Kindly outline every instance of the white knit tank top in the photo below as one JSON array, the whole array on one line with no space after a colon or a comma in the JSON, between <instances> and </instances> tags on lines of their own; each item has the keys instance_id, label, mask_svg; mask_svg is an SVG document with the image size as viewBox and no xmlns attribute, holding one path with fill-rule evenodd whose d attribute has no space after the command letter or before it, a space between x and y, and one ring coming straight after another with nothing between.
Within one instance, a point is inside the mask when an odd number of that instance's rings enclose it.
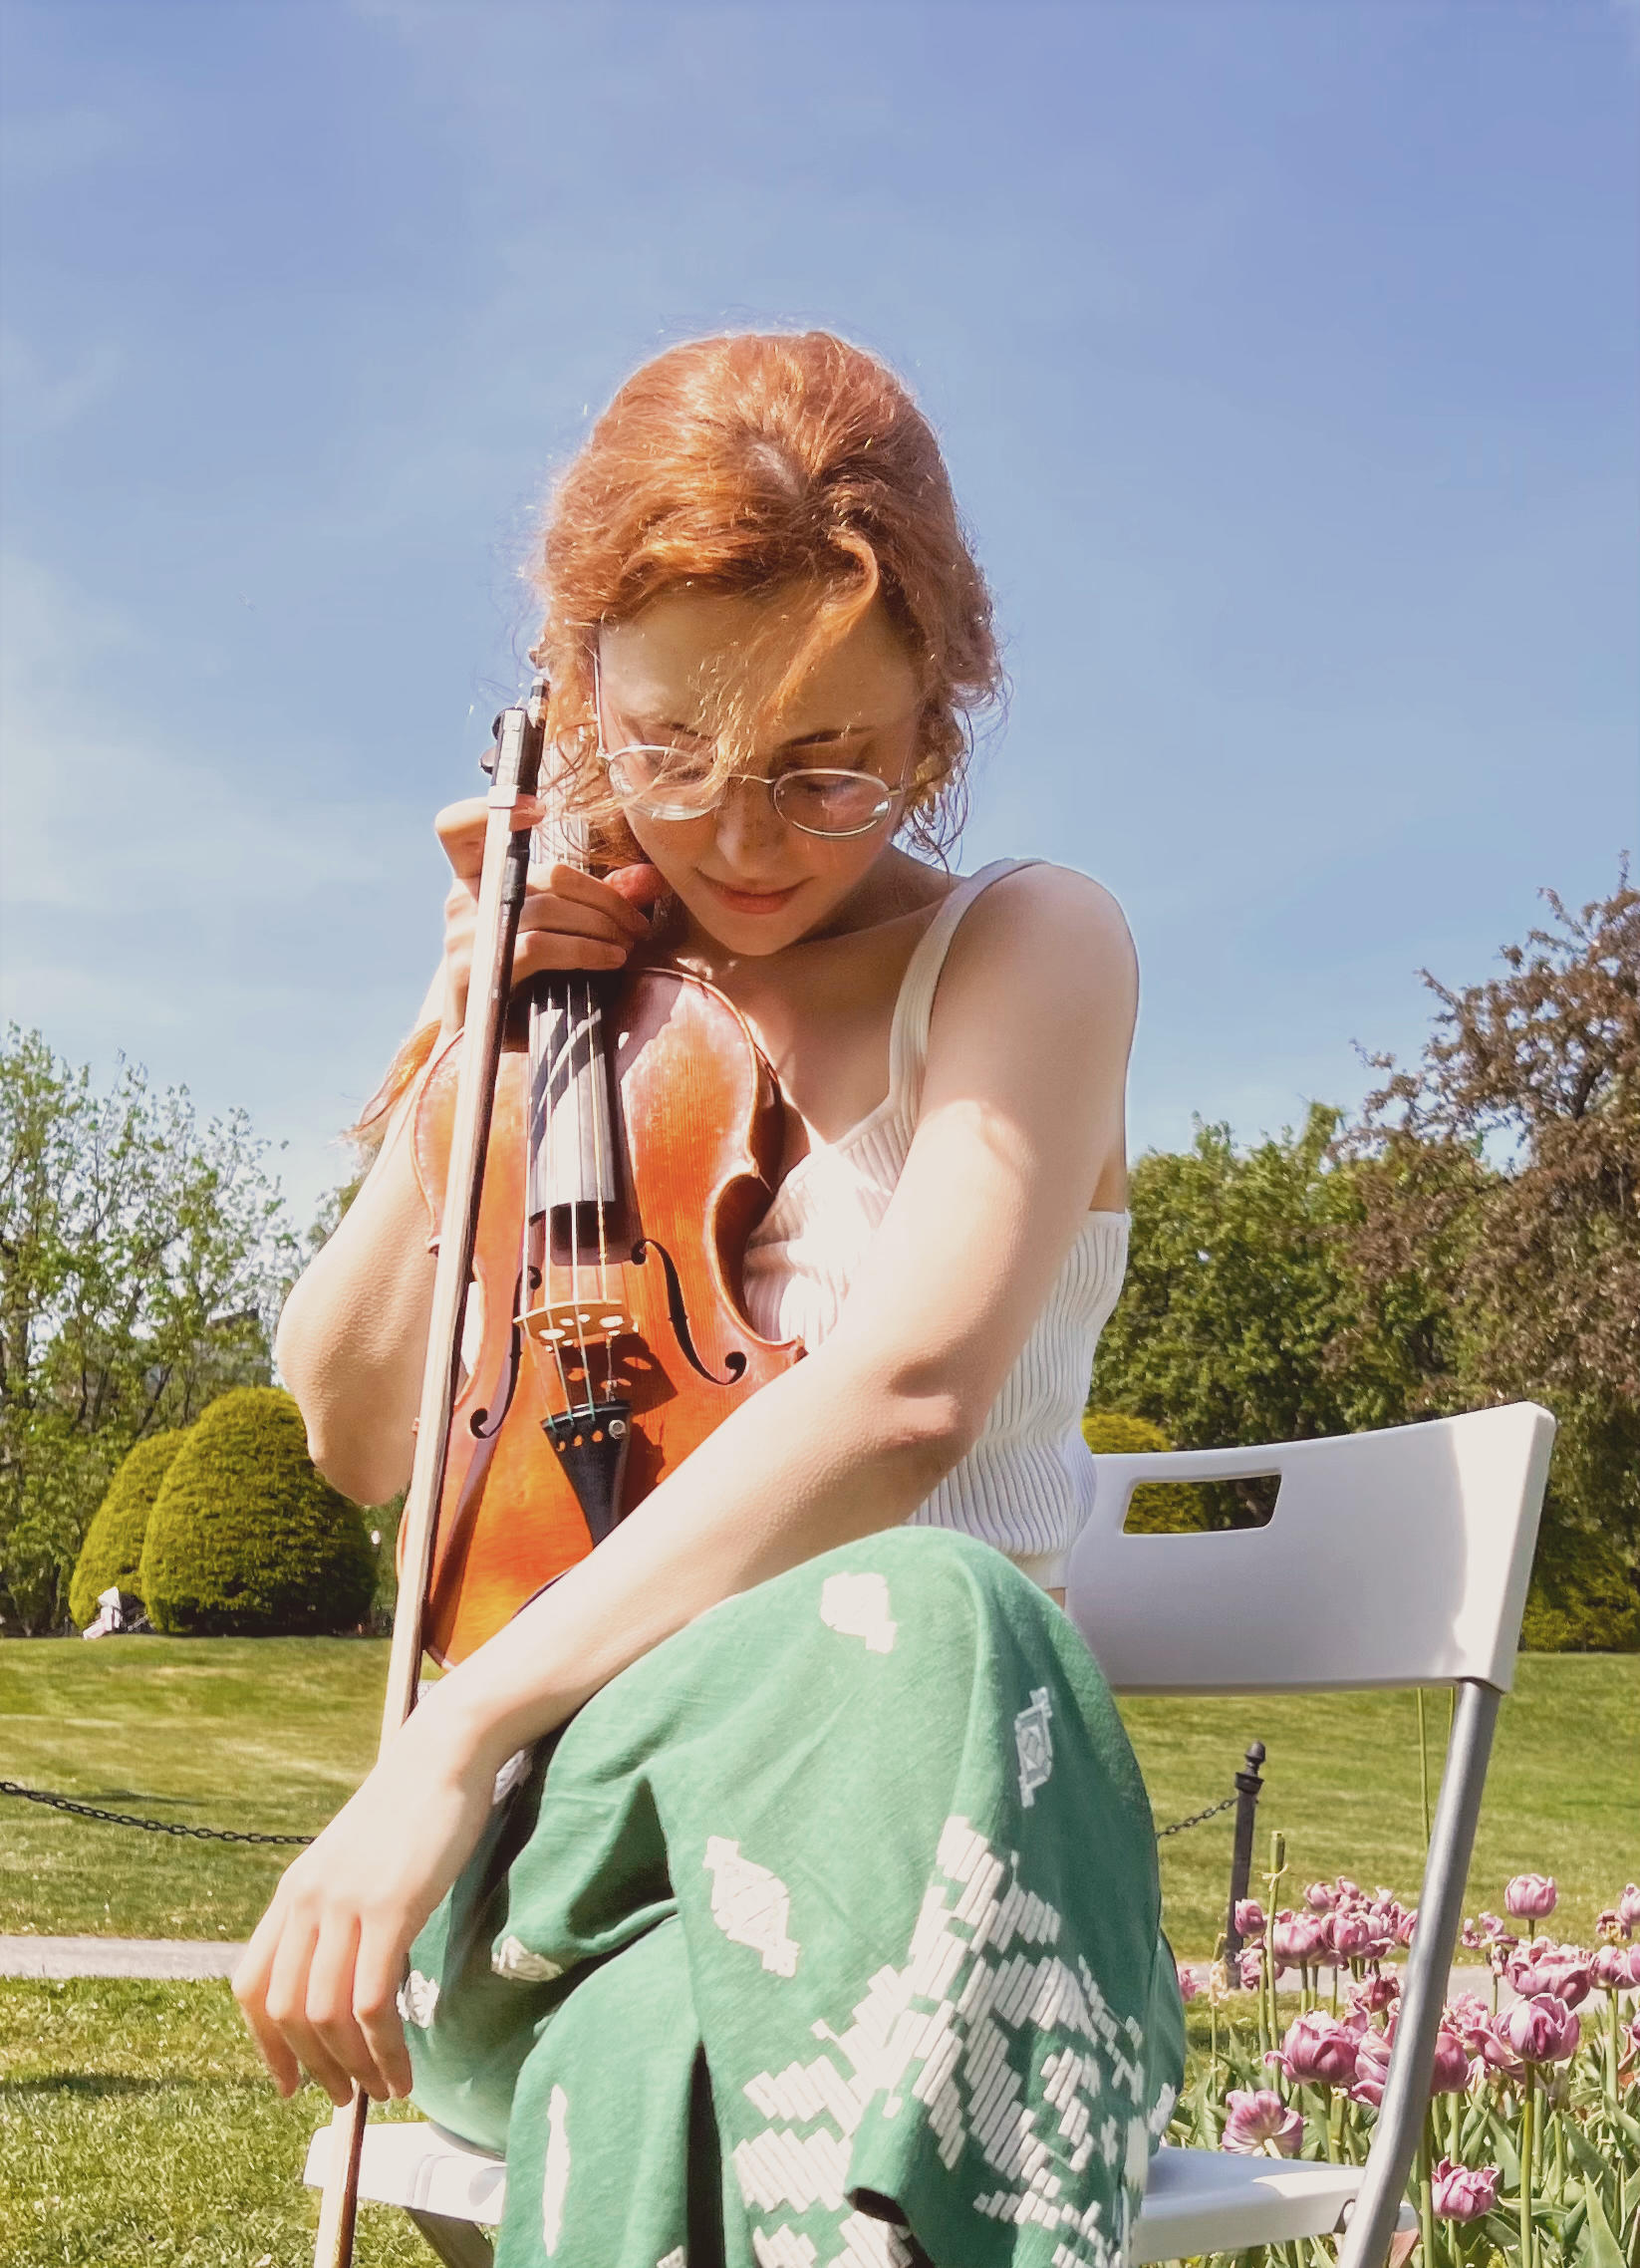
<instances>
[{"instance_id":1,"label":"white knit tank top","mask_svg":"<svg viewBox=\"0 0 1640 2268\"><path fill-rule=\"evenodd\" d=\"M1068 1551L1092 1504L1094 1468L1080 1429L1096 1344L1120 1290L1127 1251L1128 1215L1090 1211L1051 1291L971 1450L910 1518L913 1522L966 1532L993 1544L1046 1588L1063 1585ZM748 1243L743 1274L747 1314L760 1335L777 1340L796 1338L813 1350L834 1326L871 1238L884 1217L908 1153L918 1119L934 997L950 944L969 904L994 880L1032 861L1002 860L957 883L943 901L906 970L891 1028L889 1091L882 1103L835 1142L816 1145L788 1174Z\"/></svg>"}]
</instances>

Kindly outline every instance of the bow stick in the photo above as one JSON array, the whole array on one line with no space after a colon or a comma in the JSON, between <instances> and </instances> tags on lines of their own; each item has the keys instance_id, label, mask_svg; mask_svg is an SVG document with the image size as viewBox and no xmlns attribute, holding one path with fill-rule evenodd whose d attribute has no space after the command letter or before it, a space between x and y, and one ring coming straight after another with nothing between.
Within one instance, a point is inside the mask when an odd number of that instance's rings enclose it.
<instances>
[{"instance_id":1,"label":"bow stick","mask_svg":"<svg viewBox=\"0 0 1640 2268\"><path fill-rule=\"evenodd\" d=\"M458 1388L459 1353L515 941L527 880L531 832L511 823L518 802L535 793L542 756L547 686L537 678L527 705L508 707L498 723L449 1157L447 1193L439 1240L411 1478L402 1520L401 1569L379 1752L383 1753L415 1706L422 1653L422 1622L447 1457L450 1420ZM316 2238L315 2268L351 2268L359 2172L370 2098L355 2086L351 2101L333 2114L330 2152Z\"/></svg>"}]
</instances>

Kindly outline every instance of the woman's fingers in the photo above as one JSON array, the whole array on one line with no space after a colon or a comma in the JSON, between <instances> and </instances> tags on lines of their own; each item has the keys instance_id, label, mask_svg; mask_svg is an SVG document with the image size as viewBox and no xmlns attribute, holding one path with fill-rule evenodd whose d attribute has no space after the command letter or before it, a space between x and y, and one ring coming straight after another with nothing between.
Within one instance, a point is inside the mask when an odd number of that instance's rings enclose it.
<instances>
[{"instance_id":1,"label":"woman's fingers","mask_svg":"<svg viewBox=\"0 0 1640 2268\"><path fill-rule=\"evenodd\" d=\"M410 2094L413 2077L398 2003L398 1991L405 1964L404 1950L396 1933L367 1921L361 1931L353 1981L353 2013L376 2068L390 2093L400 2097Z\"/></svg>"},{"instance_id":2,"label":"woman's fingers","mask_svg":"<svg viewBox=\"0 0 1640 2268\"><path fill-rule=\"evenodd\" d=\"M560 863L548 867L532 866L529 876L531 896L562 908L566 916L573 912L597 916L633 939L648 935L650 926L634 904L631 889L616 889L613 879L601 879L571 865ZM654 871L654 869L618 869L624 875Z\"/></svg>"},{"instance_id":3,"label":"woman's fingers","mask_svg":"<svg viewBox=\"0 0 1640 2268\"><path fill-rule=\"evenodd\" d=\"M305 2017L311 2036L347 2077L375 2100L385 2100L391 2090L355 2014L357 1962L362 1928L357 1916L344 1912L326 1916L308 1972Z\"/></svg>"},{"instance_id":4,"label":"woman's fingers","mask_svg":"<svg viewBox=\"0 0 1640 2268\"><path fill-rule=\"evenodd\" d=\"M651 906L669 887L659 869L644 861L613 870L605 879L608 887L634 906Z\"/></svg>"},{"instance_id":5,"label":"woman's fingers","mask_svg":"<svg viewBox=\"0 0 1640 2268\"><path fill-rule=\"evenodd\" d=\"M489 806L485 797L470 797L447 805L434 816L434 830L454 872L475 889L481 869ZM545 805L536 797L519 797L512 809L509 822L513 832L540 824L547 814Z\"/></svg>"},{"instance_id":6,"label":"woman's fingers","mask_svg":"<svg viewBox=\"0 0 1640 2268\"><path fill-rule=\"evenodd\" d=\"M283 2035L288 2048L308 2074L340 2105L351 2096L351 2077L315 2032L307 2013L309 1974L318 1939L317 1924L295 1899L290 1905L274 1956L264 2001L267 2016Z\"/></svg>"},{"instance_id":7,"label":"woman's fingers","mask_svg":"<svg viewBox=\"0 0 1640 2268\"><path fill-rule=\"evenodd\" d=\"M260 1921L232 1978L232 1991L263 2060L281 2094L289 2097L300 2084L301 2069L281 2030L266 2011L266 1991L280 1934L280 1908L276 1900Z\"/></svg>"}]
</instances>

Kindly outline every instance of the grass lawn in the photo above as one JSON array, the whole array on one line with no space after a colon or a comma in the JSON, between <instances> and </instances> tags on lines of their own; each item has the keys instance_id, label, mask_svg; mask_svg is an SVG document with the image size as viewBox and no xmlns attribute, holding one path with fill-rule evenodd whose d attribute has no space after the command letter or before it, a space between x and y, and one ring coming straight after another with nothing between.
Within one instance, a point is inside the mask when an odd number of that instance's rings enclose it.
<instances>
[{"instance_id":1,"label":"grass lawn","mask_svg":"<svg viewBox=\"0 0 1640 2268\"><path fill-rule=\"evenodd\" d=\"M308 2136L328 2114L316 2089L282 2104L264 2081L225 1985L92 1981L50 1984L0 1980L0 2254L19 2267L306 2268L316 2203L298 2179ZM186 1823L310 1833L325 1823L373 1755L387 1645L360 1641L12 1642L0 1648L0 1777ZM1261 1826L1287 1834L1295 1894L1313 1874L1342 1870L1414 1893L1422 1848L1414 1696L1352 1694L1301 1700L1132 1701L1124 1709L1163 1825L1220 1797L1253 1737L1269 1748ZM1640 1869L1640 1657L1532 1657L1521 1661L1490 1782L1470 1904L1497 1904L1506 1876L1525 1867L1555 1872L1563 1888L1556 1926L1586 1938L1596 1909ZM288 1853L182 1842L67 1819L0 1797L0 1931L241 1937L249 1931ZM1231 1833L1228 1816L1161 1844L1169 1925L1182 1952L1206 1953L1221 1922ZM403 2215L367 2206L361 2216L359 2268L424 2268L430 2257ZM1447 1712L1438 1696L1428 1710L1438 1750Z\"/></svg>"},{"instance_id":2,"label":"grass lawn","mask_svg":"<svg viewBox=\"0 0 1640 2268\"><path fill-rule=\"evenodd\" d=\"M328 2102L312 2087L283 2103L265 2080L225 1985L105 1980L46 1983L0 1979L0 2255L14 2268L310 2268L318 2199L300 2181L308 2137L328 2118ZM432 2255L402 2212L366 2205L360 2215L357 2268L432 2268Z\"/></svg>"},{"instance_id":3,"label":"grass lawn","mask_svg":"<svg viewBox=\"0 0 1640 2268\"><path fill-rule=\"evenodd\" d=\"M74 1639L0 1645L0 1776L119 1810L194 1824L311 1835L341 1805L374 1757L388 1645L342 1637L132 1638L88 1646ZM1287 1833L1291 1894L1318 1873L1343 1873L1414 1896L1422 1862L1416 1698L1403 1692L1124 1703L1160 1827L1228 1794L1247 1741L1262 1740L1268 1752L1256 1858L1263 1865L1270 1827ZM1640 1875L1640 1654L1527 1653L1503 1712L1470 1887L1470 1907L1499 1905L1507 1876L1530 1867L1561 1882L1556 1928L1586 1938L1599 1908ZM0 1796L0 1932L145 1937L246 1937L291 1852L177 1840L83 1822ZM1182 1953L1207 1953L1223 1923L1231 1814L1161 1843L1168 1929ZM1447 1716L1444 1694L1431 1694L1432 1782L1438 1772Z\"/></svg>"},{"instance_id":4,"label":"grass lawn","mask_svg":"<svg viewBox=\"0 0 1640 2268\"><path fill-rule=\"evenodd\" d=\"M367 1769L375 1748L387 1643L355 1640L137 1640L10 1642L0 1647L0 1776L116 1809L197 1824L311 1834L331 1816ZM1132 1700L1123 1707L1162 1826L1227 1794L1247 1742L1262 1738L1268 1750L1257 1856L1262 1865L1271 1828L1286 1833L1293 1889L1337 1870L1414 1895L1423 1855L1414 1696L1410 1692L1194 1701ZM1519 1662L1515 1693L1504 1703L1469 1900L1498 1909L1504 1880L1523 1868L1555 1873L1562 1887L1555 1927L1586 1939L1596 1911L1640 1871L1640 1656L1529 1656ZM186 1842L79 1821L0 1797L0 1932L240 1938L248 1933L290 1852ZM1222 1922L1232 1830L1230 1814L1161 1844L1168 1926L1182 1953L1207 1953ZM1445 1696L1430 1696L1433 1781L1446 1724Z\"/></svg>"}]
</instances>

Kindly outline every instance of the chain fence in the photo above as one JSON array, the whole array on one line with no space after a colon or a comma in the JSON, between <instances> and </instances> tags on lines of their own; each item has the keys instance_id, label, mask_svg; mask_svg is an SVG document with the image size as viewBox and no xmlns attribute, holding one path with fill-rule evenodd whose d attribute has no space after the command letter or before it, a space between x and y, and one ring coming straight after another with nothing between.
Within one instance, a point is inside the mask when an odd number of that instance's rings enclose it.
<instances>
[{"instance_id":1,"label":"chain fence","mask_svg":"<svg viewBox=\"0 0 1640 2268\"><path fill-rule=\"evenodd\" d=\"M0 1780L0 1795L22 1799L69 1815L177 1838L257 1845L306 1846L316 1840L310 1836L224 1830L132 1816L99 1808L49 1792L31 1789L9 1780Z\"/></svg>"},{"instance_id":2,"label":"chain fence","mask_svg":"<svg viewBox=\"0 0 1640 2268\"><path fill-rule=\"evenodd\" d=\"M72 1816L175 1838L265 1846L309 1846L316 1839L310 1836L225 1830L138 1817L103 1809L50 1792L28 1788L10 1780L0 1779L0 1795L24 1800ZM1238 1798L1233 1795L1155 1833L1158 1842L1193 1829L1234 1807Z\"/></svg>"}]
</instances>

